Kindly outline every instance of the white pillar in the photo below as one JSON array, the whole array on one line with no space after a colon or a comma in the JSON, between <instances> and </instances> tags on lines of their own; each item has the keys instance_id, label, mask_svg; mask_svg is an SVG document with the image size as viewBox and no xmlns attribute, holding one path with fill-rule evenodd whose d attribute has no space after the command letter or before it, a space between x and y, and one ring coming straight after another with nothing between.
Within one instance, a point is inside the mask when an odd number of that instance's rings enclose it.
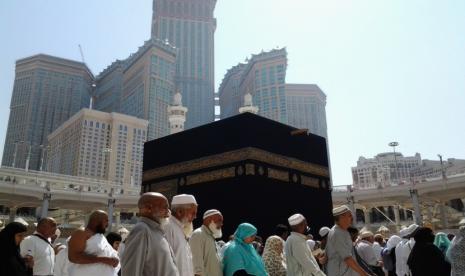
<instances>
[{"instance_id":1,"label":"white pillar","mask_svg":"<svg viewBox=\"0 0 465 276\"><path fill-rule=\"evenodd\" d=\"M10 207L9 210L9 222L13 222L16 216L17 208L18 207Z\"/></svg>"},{"instance_id":2,"label":"white pillar","mask_svg":"<svg viewBox=\"0 0 465 276\"><path fill-rule=\"evenodd\" d=\"M427 206L427 213L428 219L432 224L433 222L433 207L435 206Z\"/></svg>"},{"instance_id":3,"label":"white pillar","mask_svg":"<svg viewBox=\"0 0 465 276\"><path fill-rule=\"evenodd\" d=\"M401 230L400 229L401 222L400 221L400 209L399 205L395 205L394 208L394 214L395 220L397 231Z\"/></svg>"},{"instance_id":4,"label":"white pillar","mask_svg":"<svg viewBox=\"0 0 465 276\"><path fill-rule=\"evenodd\" d=\"M414 221L416 224L421 226L422 224L422 218L420 206L418 197L418 193L416 189L411 189L410 192L414 209Z\"/></svg>"},{"instance_id":5,"label":"white pillar","mask_svg":"<svg viewBox=\"0 0 465 276\"><path fill-rule=\"evenodd\" d=\"M115 199L113 198L109 198L108 201L108 217L109 219L107 232L111 232L112 230L113 218Z\"/></svg>"},{"instance_id":6,"label":"white pillar","mask_svg":"<svg viewBox=\"0 0 465 276\"><path fill-rule=\"evenodd\" d=\"M43 195L43 199L42 203L41 212L40 218L44 218L48 216L49 202L51 198L51 194L49 193L44 193Z\"/></svg>"},{"instance_id":7,"label":"white pillar","mask_svg":"<svg viewBox=\"0 0 465 276\"><path fill-rule=\"evenodd\" d=\"M115 228L116 230L120 227L121 223L121 219L120 215L121 216L120 212L115 212Z\"/></svg>"},{"instance_id":8,"label":"white pillar","mask_svg":"<svg viewBox=\"0 0 465 276\"><path fill-rule=\"evenodd\" d=\"M368 207L364 209L364 210L365 226L369 226L371 224L370 213L370 207L369 209Z\"/></svg>"},{"instance_id":9,"label":"white pillar","mask_svg":"<svg viewBox=\"0 0 465 276\"><path fill-rule=\"evenodd\" d=\"M31 152L32 144L30 144L29 147L27 156L26 161L25 167L25 171L28 172L29 168L30 159L31 155Z\"/></svg>"},{"instance_id":10,"label":"white pillar","mask_svg":"<svg viewBox=\"0 0 465 276\"><path fill-rule=\"evenodd\" d=\"M347 185L347 204L352 213L353 217L353 223L356 224L357 222L356 211L354 203L354 198L352 194L352 187L351 185Z\"/></svg>"},{"instance_id":11,"label":"white pillar","mask_svg":"<svg viewBox=\"0 0 465 276\"><path fill-rule=\"evenodd\" d=\"M442 203L441 201L440 206L441 221L442 227L443 229L447 229L449 227L448 222L448 218L447 207L443 201Z\"/></svg>"}]
</instances>

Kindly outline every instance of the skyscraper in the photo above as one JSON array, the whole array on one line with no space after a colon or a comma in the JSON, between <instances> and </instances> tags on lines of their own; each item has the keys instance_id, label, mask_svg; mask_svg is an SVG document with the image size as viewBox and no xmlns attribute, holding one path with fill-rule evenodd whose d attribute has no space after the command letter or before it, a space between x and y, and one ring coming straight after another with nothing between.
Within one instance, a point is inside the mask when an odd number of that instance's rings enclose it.
<instances>
[{"instance_id":1,"label":"skyscraper","mask_svg":"<svg viewBox=\"0 0 465 276\"><path fill-rule=\"evenodd\" d=\"M287 52L285 48L280 48L254 55L244 63L240 63L228 70L220 86L219 91L221 114L221 118L226 118L235 115L239 113L239 108L244 105L244 95L250 93L253 99L253 105L258 107L258 114L273 120L299 128L307 129L312 133L327 138L327 130L325 106L326 106L326 96L316 84L287 84L285 80L287 67Z\"/></svg>"},{"instance_id":2,"label":"skyscraper","mask_svg":"<svg viewBox=\"0 0 465 276\"><path fill-rule=\"evenodd\" d=\"M238 114L239 107L243 106L244 96L249 92L253 98L253 104L259 108L259 115L287 124L288 122L285 89L285 82L287 63L287 53L285 48L268 51L253 56L244 64L239 64L228 71L221 84L219 90L221 114L221 118L229 117Z\"/></svg>"},{"instance_id":3,"label":"skyscraper","mask_svg":"<svg viewBox=\"0 0 465 276\"><path fill-rule=\"evenodd\" d=\"M168 122L167 110L175 91L175 73L176 49L164 41L153 38L144 43L137 51L124 60L117 60L96 77L95 101L94 105L96 109L106 112L117 112L144 119L149 121L148 132L147 136L149 140L159 138L170 134Z\"/></svg>"},{"instance_id":4,"label":"skyscraper","mask_svg":"<svg viewBox=\"0 0 465 276\"><path fill-rule=\"evenodd\" d=\"M83 63L46 55L40 54L16 61L16 72L10 108L10 113L3 156L2 165L37 170L42 169L42 161L46 150L47 136L82 108L88 106L94 77L87 66Z\"/></svg>"},{"instance_id":5,"label":"skyscraper","mask_svg":"<svg viewBox=\"0 0 465 276\"><path fill-rule=\"evenodd\" d=\"M159 138L170 134L169 129L167 109L175 92L175 85L174 81L176 54L175 48L164 42L154 38L148 41L134 54L125 60L125 66L123 70L123 83L121 98L121 113L148 120L149 121L148 132L148 140Z\"/></svg>"},{"instance_id":6,"label":"skyscraper","mask_svg":"<svg viewBox=\"0 0 465 276\"><path fill-rule=\"evenodd\" d=\"M288 124L298 128L307 128L312 133L327 138L327 132L326 113L325 109L326 103L326 96L318 86L314 84L286 84L285 88L288 120Z\"/></svg>"},{"instance_id":7,"label":"skyscraper","mask_svg":"<svg viewBox=\"0 0 465 276\"><path fill-rule=\"evenodd\" d=\"M123 72L125 65L125 61L116 60L96 77L96 83L95 92L93 96L93 108L105 112L121 112L121 99L123 84Z\"/></svg>"},{"instance_id":8,"label":"skyscraper","mask_svg":"<svg viewBox=\"0 0 465 276\"><path fill-rule=\"evenodd\" d=\"M185 127L190 128L214 121L214 34L216 27L216 20L213 16L213 12L216 4L216 0L153 0L152 36L163 40L167 40L176 47L178 52L176 66L176 88L180 90L183 96L184 102L189 111Z\"/></svg>"}]
</instances>

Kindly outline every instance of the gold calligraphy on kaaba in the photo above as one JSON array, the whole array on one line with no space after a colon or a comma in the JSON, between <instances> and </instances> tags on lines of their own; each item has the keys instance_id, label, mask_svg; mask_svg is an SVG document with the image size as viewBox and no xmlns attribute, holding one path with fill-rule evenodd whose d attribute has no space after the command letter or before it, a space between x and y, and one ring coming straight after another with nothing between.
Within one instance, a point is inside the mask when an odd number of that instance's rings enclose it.
<instances>
[{"instance_id":1,"label":"gold calligraphy on kaaba","mask_svg":"<svg viewBox=\"0 0 465 276\"><path fill-rule=\"evenodd\" d=\"M329 177L329 171L327 167L314 164L293 158L269 152L259 149L250 147L238 150L236 150L179 163L144 171L143 178L143 182L152 181L161 178L183 174L195 174L197 171L205 169L212 169L207 174L211 174L215 167L222 166L229 164L247 160L253 160L265 163L274 166L298 171L326 178ZM247 164L245 168L246 175L254 174L255 167L251 164ZM276 172L273 172L273 176L270 177L282 180L284 179L284 174ZM218 177L216 174L211 177Z\"/></svg>"}]
</instances>

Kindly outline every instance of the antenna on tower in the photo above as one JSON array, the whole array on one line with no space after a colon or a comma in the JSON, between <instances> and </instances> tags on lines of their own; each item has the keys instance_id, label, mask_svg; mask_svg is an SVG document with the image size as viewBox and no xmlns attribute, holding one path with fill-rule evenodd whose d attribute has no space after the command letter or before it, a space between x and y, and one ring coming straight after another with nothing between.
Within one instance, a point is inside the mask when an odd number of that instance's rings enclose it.
<instances>
[{"instance_id":1,"label":"antenna on tower","mask_svg":"<svg viewBox=\"0 0 465 276\"><path fill-rule=\"evenodd\" d=\"M78 44L78 45L80 52L81 58L83 63L85 63L84 55L83 52L82 48L80 44Z\"/></svg>"}]
</instances>

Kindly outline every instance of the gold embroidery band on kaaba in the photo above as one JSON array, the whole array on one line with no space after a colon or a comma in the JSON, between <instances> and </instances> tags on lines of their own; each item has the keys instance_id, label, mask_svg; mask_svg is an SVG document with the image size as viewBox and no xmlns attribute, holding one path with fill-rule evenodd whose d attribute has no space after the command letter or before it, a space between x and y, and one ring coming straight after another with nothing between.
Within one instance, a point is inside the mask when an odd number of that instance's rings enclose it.
<instances>
[{"instance_id":1,"label":"gold embroidery band on kaaba","mask_svg":"<svg viewBox=\"0 0 465 276\"><path fill-rule=\"evenodd\" d=\"M227 152L178 163L173 164L149 170L144 172L143 179L144 182L170 176L211 168L236 162L247 160L253 160L284 168L301 171L301 172L315 175L323 177L329 177L329 171L327 167L322 166L306 162L293 158L273 153L253 147L249 147L241 149ZM246 173L250 172L248 166L246 169ZM284 178L284 175L280 175L279 178Z\"/></svg>"}]
</instances>

